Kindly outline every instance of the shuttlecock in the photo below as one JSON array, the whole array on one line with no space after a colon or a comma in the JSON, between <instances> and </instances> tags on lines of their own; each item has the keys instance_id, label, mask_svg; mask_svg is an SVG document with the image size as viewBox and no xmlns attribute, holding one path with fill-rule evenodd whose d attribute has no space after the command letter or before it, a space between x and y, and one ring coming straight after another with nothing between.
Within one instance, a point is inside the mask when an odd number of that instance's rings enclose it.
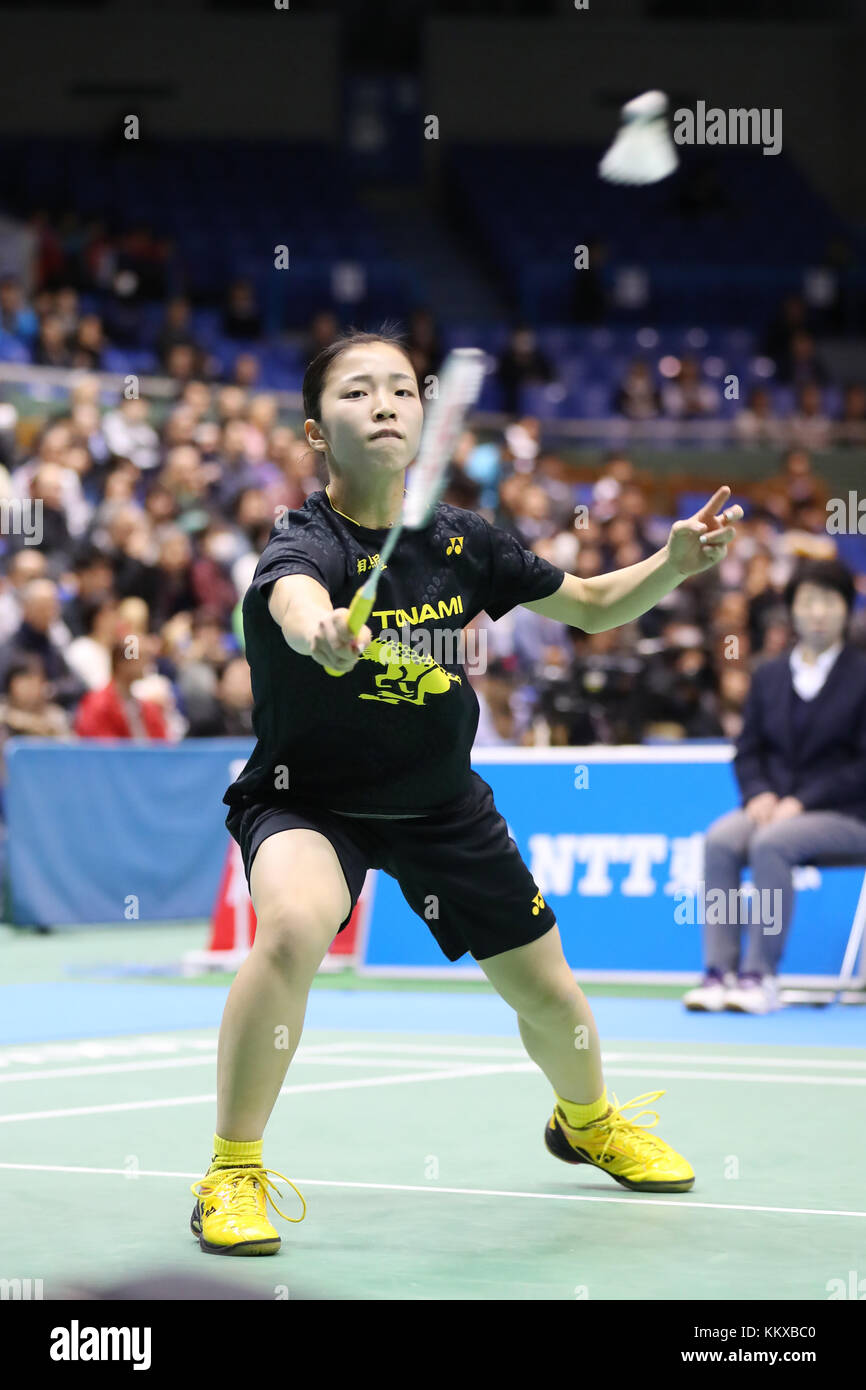
<instances>
[{"instance_id":1,"label":"shuttlecock","mask_svg":"<svg viewBox=\"0 0 866 1390\"><path fill-rule=\"evenodd\" d=\"M664 92L653 90L642 94L623 106L621 114L621 126L612 145L599 164L599 175L610 183L641 185L657 182L670 175L678 165L678 159L668 128L667 115L668 101Z\"/></svg>"}]
</instances>

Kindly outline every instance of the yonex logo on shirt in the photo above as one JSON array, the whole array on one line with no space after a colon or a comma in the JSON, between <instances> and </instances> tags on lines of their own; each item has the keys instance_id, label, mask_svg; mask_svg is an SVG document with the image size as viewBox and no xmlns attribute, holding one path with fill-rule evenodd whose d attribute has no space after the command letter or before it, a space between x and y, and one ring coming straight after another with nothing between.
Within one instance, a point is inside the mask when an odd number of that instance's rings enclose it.
<instances>
[{"instance_id":1,"label":"yonex logo on shirt","mask_svg":"<svg viewBox=\"0 0 866 1390\"><path fill-rule=\"evenodd\" d=\"M449 544L446 550L446 555L455 554L459 554L462 552L464 536L452 536L449 540Z\"/></svg>"}]
</instances>

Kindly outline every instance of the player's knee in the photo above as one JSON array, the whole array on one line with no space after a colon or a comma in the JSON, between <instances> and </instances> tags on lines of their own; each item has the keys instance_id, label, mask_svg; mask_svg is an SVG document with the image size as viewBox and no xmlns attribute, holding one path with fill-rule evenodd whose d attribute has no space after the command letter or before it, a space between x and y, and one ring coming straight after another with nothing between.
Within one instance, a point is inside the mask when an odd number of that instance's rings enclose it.
<instances>
[{"instance_id":1,"label":"player's knee","mask_svg":"<svg viewBox=\"0 0 866 1390\"><path fill-rule=\"evenodd\" d=\"M570 975L552 978L544 977L523 986L516 1009L520 1017L530 1022L535 1022L549 1026L559 1019L565 1024L572 1018L579 995L577 983Z\"/></svg>"},{"instance_id":2,"label":"player's knee","mask_svg":"<svg viewBox=\"0 0 866 1390\"><path fill-rule=\"evenodd\" d=\"M257 917L255 945L259 952L267 955L274 968L284 973L314 975L340 926L336 911L320 898L313 897L302 901L282 901L267 905Z\"/></svg>"}]
</instances>

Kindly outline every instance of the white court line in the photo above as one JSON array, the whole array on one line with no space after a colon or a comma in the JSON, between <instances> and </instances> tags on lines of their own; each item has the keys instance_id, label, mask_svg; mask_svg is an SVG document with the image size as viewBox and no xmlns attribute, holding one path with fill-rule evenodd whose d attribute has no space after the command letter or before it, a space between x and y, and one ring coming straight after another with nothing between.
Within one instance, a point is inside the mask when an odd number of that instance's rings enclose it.
<instances>
[{"instance_id":1,"label":"white court line","mask_svg":"<svg viewBox=\"0 0 866 1390\"><path fill-rule=\"evenodd\" d=\"M866 1060L829 1060L823 1059L767 1057L746 1057L728 1054L687 1054L663 1052L649 1052L609 1051L602 1046L602 1061L643 1061L687 1063L704 1066L720 1063L740 1066L795 1067L835 1070L866 1070ZM444 1056L453 1055L464 1056L518 1058L525 1056L524 1049L451 1045L356 1042L333 1044L334 1051L339 1048L348 1051L393 1051L397 1056L408 1053Z\"/></svg>"},{"instance_id":2,"label":"white court line","mask_svg":"<svg viewBox=\"0 0 866 1390\"><path fill-rule=\"evenodd\" d=\"M727 1081L744 1084L765 1082L780 1085L784 1084L822 1086L866 1086L866 1077L842 1077L771 1073L763 1073L672 1070L660 1069L654 1065L647 1067L605 1067L605 1076L641 1076L652 1075L663 1081L676 1080Z\"/></svg>"},{"instance_id":3,"label":"white court line","mask_svg":"<svg viewBox=\"0 0 866 1390\"><path fill-rule=\"evenodd\" d=\"M834 1060L799 1058L748 1057L724 1054L699 1054L607 1052L603 1051L603 1058L613 1061L627 1060L632 1061L644 1060L662 1062L690 1063L707 1066L716 1063L734 1065L742 1067L787 1067L810 1068L832 1071L839 1070L866 1070L866 1060Z\"/></svg>"},{"instance_id":4,"label":"white court line","mask_svg":"<svg viewBox=\"0 0 866 1390\"><path fill-rule=\"evenodd\" d=\"M70 1077L97 1076L146 1071L167 1070L195 1066L214 1066L215 1056L191 1056L181 1058L77 1067L66 1067L47 1070L0 1075L0 1084L24 1081L37 1081ZM402 1060L394 1057L376 1056L357 1058L342 1056L325 1056L302 1054L298 1051L293 1058L291 1065L301 1064L340 1067L388 1067L395 1066L407 1068L425 1065L434 1068L440 1064L433 1058L426 1062L421 1058Z\"/></svg>"},{"instance_id":5,"label":"white court line","mask_svg":"<svg viewBox=\"0 0 866 1390\"><path fill-rule=\"evenodd\" d=\"M110 1057L162 1055L181 1052L184 1047L199 1051L215 1052L218 1041L216 1035L209 1039L162 1040L158 1043L146 1036L123 1042L107 1039L70 1042L63 1044L12 1046L0 1049L0 1068L15 1064L39 1065L47 1062L79 1059L86 1060L100 1060ZM310 1052L326 1053L342 1049L345 1043L315 1043L302 1041L302 1045Z\"/></svg>"},{"instance_id":6,"label":"white court line","mask_svg":"<svg viewBox=\"0 0 866 1390\"><path fill-rule=\"evenodd\" d=\"M382 1054L382 1060L390 1059L402 1066L400 1059L407 1053L419 1057L501 1058L527 1060L524 1048L490 1046L352 1041L319 1044L302 1042L292 1063L327 1056L329 1064L336 1064L351 1053ZM622 1062L684 1063L694 1067L711 1068L721 1063L743 1068L773 1067L784 1068L803 1068L828 1071L866 1071L866 1060L757 1057L712 1053L706 1055L668 1052L621 1051L602 1048L603 1064ZM218 1040L188 1040L184 1045L209 1055L127 1063L96 1063L82 1067L63 1066L50 1070L0 1074L0 1081L54 1079L70 1076L98 1075L212 1063ZM74 1055L87 1057L90 1044L76 1045ZM156 1049L149 1045L140 1050L149 1059ZM161 1052L180 1050L176 1043L157 1049ZM126 1055L136 1050L127 1043L119 1055ZM0 1068L9 1061L0 1053ZM346 1065L359 1065L363 1063L346 1061Z\"/></svg>"},{"instance_id":7,"label":"white court line","mask_svg":"<svg viewBox=\"0 0 866 1390\"><path fill-rule=\"evenodd\" d=\"M660 1069L656 1062L630 1067L609 1064L610 1057L631 1058L640 1063L646 1060L642 1054L602 1054L605 1077L629 1077L652 1076L664 1081L679 1080L722 1081L806 1085L866 1086L866 1076L842 1077L823 1075L716 1071L706 1065L717 1059L691 1059L700 1070L678 1070ZM0 1086L13 1082L55 1080L70 1077L87 1077L170 1070L198 1066L214 1066L214 1056L196 1056L126 1063L73 1067L0 1075ZM297 1052L290 1065L310 1065L353 1068L368 1067L386 1067L411 1068L421 1066L435 1068L439 1063L433 1058L417 1057L405 1060L391 1055L370 1055L362 1058L345 1055L310 1055ZM521 1059L539 1070L524 1053L508 1052L505 1056Z\"/></svg>"},{"instance_id":8,"label":"white court line","mask_svg":"<svg viewBox=\"0 0 866 1390\"><path fill-rule=\"evenodd\" d=\"M362 1088L371 1086L408 1084L429 1080L449 1080L467 1077L537 1070L534 1063L528 1060L519 1064L459 1067L439 1072L419 1072L402 1075L371 1078L356 1078L328 1083L312 1083L284 1086L278 1095ZM64 1118L83 1115L163 1108L204 1103L215 1103L217 1099L215 1092L201 1095L126 1102L0 1115L0 1123L9 1123L40 1119Z\"/></svg>"},{"instance_id":9,"label":"white court line","mask_svg":"<svg viewBox=\"0 0 866 1390\"><path fill-rule=\"evenodd\" d=\"M604 1196L447 1187L430 1184L425 1186L417 1185L310 1179L299 1177L291 1181L310 1187L322 1187L447 1195L596 1203L621 1203L730 1212L866 1218L866 1211L827 1209L809 1209L740 1204L695 1202L685 1192L676 1200L648 1193L634 1193L627 1196ZM153 1170L136 1170L134 1175L127 1169L56 1165L18 1164L0 1162L0 1170L124 1176L130 1182L142 1177L186 1179L196 1182L202 1181L202 1174Z\"/></svg>"},{"instance_id":10,"label":"white court line","mask_svg":"<svg viewBox=\"0 0 866 1390\"><path fill-rule=\"evenodd\" d=\"M866 1086L866 1077L844 1077L687 1071L661 1071L655 1067L608 1067L605 1076L637 1077L650 1076L657 1081L681 1080L700 1081L730 1081L742 1085L757 1082L780 1084L827 1086ZM535 1063L527 1059L523 1062L501 1065L459 1067L439 1072L432 1071L412 1072L405 1075L350 1079L328 1083L312 1083L283 1086L278 1095L326 1091L455 1079L486 1075L540 1071ZM182 1105L216 1102L216 1094L210 1093L202 1095L123 1102L0 1115L0 1124L137 1110L167 1108Z\"/></svg>"}]
</instances>

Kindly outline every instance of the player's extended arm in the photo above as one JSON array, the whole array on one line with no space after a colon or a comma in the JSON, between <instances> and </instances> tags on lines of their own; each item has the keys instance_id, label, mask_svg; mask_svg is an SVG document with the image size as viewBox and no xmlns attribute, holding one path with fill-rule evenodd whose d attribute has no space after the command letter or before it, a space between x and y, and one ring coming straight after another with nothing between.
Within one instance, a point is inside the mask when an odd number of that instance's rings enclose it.
<instances>
[{"instance_id":1,"label":"player's extended arm","mask_svg":"<svg viewBox=\"0 0 866 1390\"><path fill-rule=\"evenodd\" d=\"M664 549L636 564L604 575L585 578L566 573L558 590L550 596L523 604L526 608L591 633L604 631L626 624L645 613L686 578L715 566L726 555L728 543L734 539L735 529L730 523L743 518L742 508L735 506L717 516L716 510L730 495L730 488L724 485L692 517L675 522Z\"/></svg>"},{"instance_id":2,"label":"player's extended arm","mask_svg":"<svg viewBox=\"0 0 866 1390\"><path fill-rule=\"evenodd\" d=\"M273 585L268 602L269 611L282 632L286 643L300 655L310 656L321 665L344 672L352 669L371 638L370 629L364 625L356 637L349 629L347 623L348 608L334 609L327 590L309 575L298 574L279 577Z\"/></svg>"}]
</instances>

